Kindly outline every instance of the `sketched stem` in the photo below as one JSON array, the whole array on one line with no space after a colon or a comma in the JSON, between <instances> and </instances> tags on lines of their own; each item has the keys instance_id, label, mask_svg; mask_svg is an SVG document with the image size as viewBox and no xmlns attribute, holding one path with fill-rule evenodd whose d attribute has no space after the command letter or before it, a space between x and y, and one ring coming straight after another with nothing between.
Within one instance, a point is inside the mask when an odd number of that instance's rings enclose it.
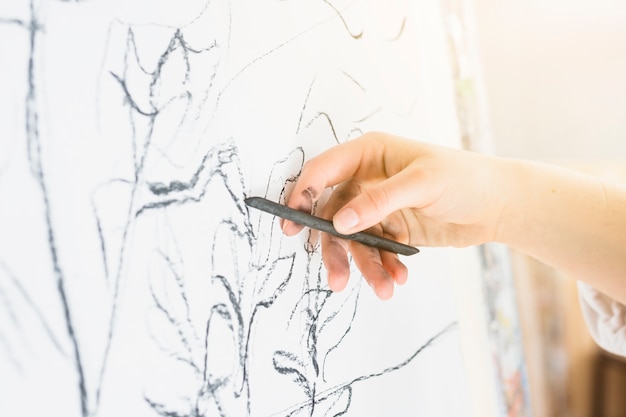
<instances>
[{"instance_id":1,"label":"sketched stem","mask_svg":"<svg viewBox=\"0 0 626 417\"><path fill-rule=\"evenodd\" d=\"M74 364L76 368L81 405L81 412L84 417L88 416L88 403L86 381L80 352L65 287L65 277L61 267L57 249L56 237L52 221L49 193L45 179L41 155L41 143L39 127L39 118L37 110L37 94L35 78L36 68L35 58L37 47L37 36L41 28L35 12L34 0L30 0L30 9L31 19L28 26L29 36L28 87L26 101L26 135L28 147L28 153L32 172L40 188L44 205L44 212L48 243L59 297L63 311L66 328L72 347Z\"/></svg>"},{"instance_id":2,"label":"sketched stem","mask_svg":"<svg viewBox=\"0 0 626 417\"><path fill-rule=\"evenodd\" d=\"M457 322L452 322L445 327L429 339L410 356L402 362L394 366L385 369L381 371L361 376L344 383L332 387L318 393L308 401L298 404L279 412L270 415L269 417L284 415L288 416L293 414L308 407L312 407L316 404L346 389L350 389L354 386L352 385L396 371L406 366L410 363L425 349L429 347L438 339L448 332L457 325Z\"/></svg>"}]
</instances>

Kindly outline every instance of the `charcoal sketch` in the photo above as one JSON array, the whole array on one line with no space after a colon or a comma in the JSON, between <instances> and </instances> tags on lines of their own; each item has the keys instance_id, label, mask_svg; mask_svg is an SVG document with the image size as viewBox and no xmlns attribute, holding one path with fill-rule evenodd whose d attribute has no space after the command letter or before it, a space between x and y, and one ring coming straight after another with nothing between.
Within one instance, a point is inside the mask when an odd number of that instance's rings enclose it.
<instances>
[{"instance_id":1,"label":"charcoal sketch","mask_svg":"<svg viewBox=\"0 0 626 417\"><path fill-rule=\"evenodd\" d=\"M196 0L183 5L168 1L156 8L144 1L127 2L40 0L10 1L0 7L0 37L13 40L0 46L0 65L4 72L0 108L8 119L0 129L0 193L6 197L0 208L0 385L0 414L17 416L47 413L70 416L154 415L161 416L329 416L377 414L376 407L408 413L423 412L453 394L459 400L442 415L455 415L467 407L454 307L437 277L447 274L428 261L419 261L430 282L416 281L391 303L380 304L354 268L349 287L339 294L329 291L315 233L286 239L274 217L247 209L243 199L256 194L282 203L308 157L374 129L426 136L431 122L423 94L423 62L406 56L424 46L416 31L425 18L409 1L272 1Z\"/></svg>"}]
</instances>

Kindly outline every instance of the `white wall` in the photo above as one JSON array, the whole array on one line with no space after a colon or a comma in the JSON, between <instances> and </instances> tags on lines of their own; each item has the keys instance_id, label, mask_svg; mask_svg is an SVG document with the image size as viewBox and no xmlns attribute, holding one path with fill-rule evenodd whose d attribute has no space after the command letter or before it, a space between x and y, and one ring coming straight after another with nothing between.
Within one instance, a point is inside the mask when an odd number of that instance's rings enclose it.
<instances>
[{"instance_id":1,"label":"white wall","mask_svg":"<svg viewBox=\"0 0 626 417\"><path fill-rule=\"evenodd\" d=\"M478 37L494 139L500 155L552 161L626 159L626 2L613 0L475 0L478 25Z\"/></svg>"}]
</instances>

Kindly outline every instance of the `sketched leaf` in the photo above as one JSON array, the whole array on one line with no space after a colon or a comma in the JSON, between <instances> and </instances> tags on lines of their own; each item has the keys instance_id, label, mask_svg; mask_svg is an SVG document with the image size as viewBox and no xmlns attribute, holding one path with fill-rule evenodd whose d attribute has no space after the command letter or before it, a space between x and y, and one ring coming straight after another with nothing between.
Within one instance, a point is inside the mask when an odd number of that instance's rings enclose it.
<instances>
[{"instance_id":1,"label":"sketched leaf","mask_svg":"<svg viewBox=\"0 0 626 417\"><path fill-rule=\"evenodd\" d=\"M99 240L103 271L105 282L108 286L113 287L123 258L124 227L128 220L128 213L131 202L132 188L129 182L122 180L113 180L102 185L96 189L91 197L91 202ZM98 269L94 268L94 273Z\"/></svg>"},{"instance_id":2,"label":"sketched leaf","mask_svg":"<svg viewBox=\"0 0 626 417\"><path fill-rule=\"evenodd\" d=\"M273 367L279 374L287 376L305 393L307 397L310 397L312 392L311 385L305 363L293 353L284 351L276 351L273 356Z\"/></svg>"},{"instance_id":3,"label":"sketched leaf","mask_svg":"<svg viewBox=\"0 0 626 417\"><path fill-rule=\"evenodd\" d=\"M296 327L297 329L306 328L310 328L314 323L317 328L317 319L319 315L319 310L326 300L332 293L330 290L315 288L303 293L293 309L288 321L288 327Z\"/></svg>"},{"instance_id":4,"label":"sketched leaf","mask_svg":"<svg viewBox=\"0 0 626 417\"><path fill-rule=\"evenodd\" d=\"M258 306L268 307L276 300L278 296L284 292L289 281L292 275L295 261L295 253L275 260L267 267L262 270L263 275L262 280L256 291Z\"/></svg>"},{"instance_id":5,"label":"sketched leaf","mask_svg":"<svg viewBox=\"0 0 626 417\"><path fill-rule=\"evenodd\" d=\"M188 343L182 334L179 327L176 323L176 321L167 309L162 304L158 304L154 308L148 311L146 319L147 330L151 338L158 348L168 356L173 357L194 366Z\"/></svg>"},{"instance_id":6,"label":"sketched leaf","mask_svg":"<svg viewBox=\"0 0 626 417\"><path fill-rule=\"evenodd\" d=\"M149 330L153 339L162 350L193 367L196 371L200 371L196 362L197 357L199 340L189 316L189 306L179 265L162 253L158 253L156 260L152 262L149 277L150 291L154 307L147 317Z\"/></svg>"},{"instance_id":7,"label":"sketched leaf","mask_svg":"<svg viewBox=\"0 0 626 417\"><path fill-rule=\"evenodd\" d=\"M276 161L271 170L267 184L263 194L267 198L275 202L284 203L287 194L299 175L304 164L305 156L302 148L297 148L292 151L284 159ZM286 255L282 249L283 236L279 228L279 219L273 216L260 216L258 221L257 228L260 234L270 234L268 241L277 242L274 244L265 245L259 252L259 262L263 264L272 259L278 258Z\"/></svg>"},{"instance_id":8,"label":"sketched leaf","mask_svg":"<svg viewBox=\"0 0 626 417\"><path fill-rule=\"evenodd\" d=\"M156 304L167 309L169 313L175 318L178 324L191 336L193 333L193 326L190 316L190 308L184 276L184 267L177 251L172 251L170 255L160 251L156 255L150 266L150 287Z\"/></svg>"},{"instance_id":9,"label":"sketched leaf","mask_svg":"<svg viewBox=\"0 0 626 417\"><path fill-rule=\"evenodd\" d=\"M317 334L313 336L316 340L316 349L318 356L317 360L321 367L321 375L325 381L324 371L327 358L341 343L350 331L356 314L359 296L359 286L353 288L347 296L340 294L333 294L329 296L323 304L316 321L316 328Z\"/></svg>"},{"instance_id":10,"label":"sketched leaf","mask_svg":"<svg viewBox=\"0 0 626 417\"><path fill-rule=\"evenodd\" d=\"M204 381L208 385L209 391L213 391L228 380L230 375L234 373L235 366L238 364L238 351L236 347L236 339L231 312L226 304L217 304L212 307L206 327L205 346Z\"/></svg>"},{"instance_id":11,"label":"sketched leaf","mask_svg":"<svg viewBox=\"0 0 626 417\"><path fill-rule=\"evenodd\" d=\"M247 272L250 253L246 248L248 247L245 241L244 234L237 225L232 222L225 220L218 225L213 238L212 259L212 272L214 277L219 276L224 277L228 283L230 288L234 290L241 286L240 278L244 276Z\"/></svg>"}]
</instances>

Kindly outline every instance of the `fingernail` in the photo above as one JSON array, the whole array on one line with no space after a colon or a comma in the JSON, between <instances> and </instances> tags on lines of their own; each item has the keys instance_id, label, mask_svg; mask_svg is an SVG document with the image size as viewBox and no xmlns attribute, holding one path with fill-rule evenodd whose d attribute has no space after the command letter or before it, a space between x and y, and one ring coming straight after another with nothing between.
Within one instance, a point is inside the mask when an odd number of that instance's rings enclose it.
<instances>
[{"instance_id":1,"label":"fingernail","mask_svg":"<svg viewBox=\"0 0 626 417\"><path fill-rule=\"evenodd\" d=\"M333 219L333 223L336 229L341 233L346 232L357 225L359 221L357 214L352 208L346 208L341 210L335 215Z\"/></svg>"},{"instance_id":2,"label":"fingernail","mask_svg":"<svg viewBox=\"0 0 626 417\"><path fill-rule=\"evenodd\" d=\"M283 219L281 219L280 224L281 229L284 234L289 236L292 231L292 226L290 221Z\"/></svg>"}]
</instances>

